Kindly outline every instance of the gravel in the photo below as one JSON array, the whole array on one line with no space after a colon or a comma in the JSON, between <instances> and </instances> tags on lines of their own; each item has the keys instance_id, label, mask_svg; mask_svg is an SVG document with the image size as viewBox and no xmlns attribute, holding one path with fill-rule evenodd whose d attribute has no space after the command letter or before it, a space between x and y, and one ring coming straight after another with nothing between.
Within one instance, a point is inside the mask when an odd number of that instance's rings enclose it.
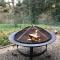
<instances>
[{"instance_id":1,"label":"gravel","mask_svg":"<svg viewBox=\"0 0 60 60\"><path fill-rule=\"evenodd\" d=\"M35 57L33 57L33 60L60 60L60 36L58 34L57 37L56 41L49 45L48 46L48 51L43 54L43 55ZM16 46L8 46L8 47L0 49L0 60L29 60L29 57L26 57L18 53L17 50ZM28 51L29 49L30 48L26 48L21 46L19 47L21 51ZM35 50L40 51L40 49L38 48L34 48L34 50L37 49ZM13 52L14 55L12 55Z\"/></svg>"}]
</instances>

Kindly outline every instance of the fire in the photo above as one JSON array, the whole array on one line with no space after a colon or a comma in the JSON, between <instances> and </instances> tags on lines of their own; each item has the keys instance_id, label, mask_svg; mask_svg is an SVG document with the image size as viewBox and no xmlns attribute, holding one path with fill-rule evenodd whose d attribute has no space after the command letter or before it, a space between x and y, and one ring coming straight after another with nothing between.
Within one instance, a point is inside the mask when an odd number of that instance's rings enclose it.
<instances>
[{"instance_id":1,"label":"fire","mask_svg":"<svg viewBox=\"0 0 60 60\"><path fill-rule=\"evenodd\" d=\"M35 33L29 34L29 38L31 38L27 40L35 41L40 40L40 36L38 36L38 30L35 30Z\"/></svg>"}]
</instances>

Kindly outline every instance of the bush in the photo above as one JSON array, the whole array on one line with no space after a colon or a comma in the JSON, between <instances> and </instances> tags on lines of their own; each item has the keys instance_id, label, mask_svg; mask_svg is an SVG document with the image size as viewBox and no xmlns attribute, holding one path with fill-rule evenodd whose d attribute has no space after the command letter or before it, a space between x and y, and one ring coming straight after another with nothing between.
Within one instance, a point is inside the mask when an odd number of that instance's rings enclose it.
<instances>
[{"instance_id":1,"label":"bush","mask_svg":"<svg viewBox=\"0 0 60 60\"><path fill-rule=\"evenodd\" d=\"M5 36L0 36L0 45L4 46L10 44L9 39L8 41L8 36L3 35Z\"/></svg>"}]
</instances>

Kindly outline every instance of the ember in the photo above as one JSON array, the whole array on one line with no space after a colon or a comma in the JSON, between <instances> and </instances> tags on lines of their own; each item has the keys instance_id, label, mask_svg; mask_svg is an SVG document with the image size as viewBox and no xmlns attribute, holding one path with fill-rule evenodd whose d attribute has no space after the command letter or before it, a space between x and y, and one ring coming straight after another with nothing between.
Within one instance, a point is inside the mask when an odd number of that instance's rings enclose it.
<instances>
[{"instance_id":1,"label":"ember","mask_svg":"<svg viewBox=\"0 0 60 60\"><path fill-rule=\"evenodd\" d=\"M38 30L35 30L35 33L29 34L30 39L27 40L36 41L40 40L40 36L38 36Z\"/></svg>"}]
</instances>

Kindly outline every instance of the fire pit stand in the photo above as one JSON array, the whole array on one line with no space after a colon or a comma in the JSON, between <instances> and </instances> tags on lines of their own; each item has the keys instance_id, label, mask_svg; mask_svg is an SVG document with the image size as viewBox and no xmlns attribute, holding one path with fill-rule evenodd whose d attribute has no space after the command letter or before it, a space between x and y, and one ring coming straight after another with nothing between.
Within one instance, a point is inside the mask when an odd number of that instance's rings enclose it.
<instances>
[{"instance_id":1,"label":"fire pit stand","mask_svg":"<svg viewBox=\"0 0 60 60\"><path fill-rule=\"evenodd\" d=\"M34 53L33 49L34 47L29 47L30 49L29 53L26 54L26 53L24 53L20 51L17 46L17 50L20 54L27 57L35 57L35 56L39 56L42 55L43 53L47 51L47 45L45 46L45 49L41 52L36 54ZM17 45L18 46L18 45Z\"/></svg>"}]
</instances>

